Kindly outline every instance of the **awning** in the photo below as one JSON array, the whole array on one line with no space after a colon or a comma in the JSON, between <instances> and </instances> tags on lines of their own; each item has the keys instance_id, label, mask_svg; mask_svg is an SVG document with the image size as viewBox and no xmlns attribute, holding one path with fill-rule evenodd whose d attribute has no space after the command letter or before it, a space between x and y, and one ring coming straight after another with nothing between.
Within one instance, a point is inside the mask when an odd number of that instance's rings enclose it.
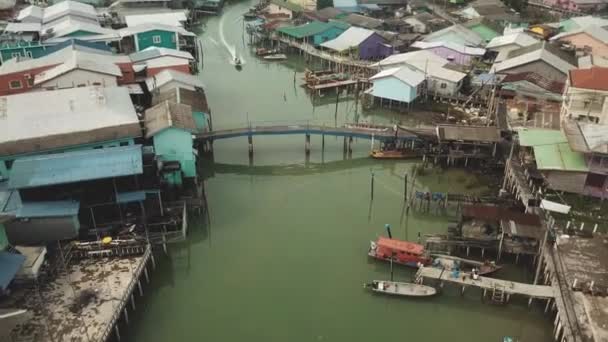
<instances>
[{"instance_id":1,"label":"awning","mask_svg":"<svg viewBox=\"0 0 608 342\"><path fill-rule=\"evenodd\" d=\"M146 198L146 191L131 191L133 192L128 192L118 193L116 196L116 202L119 203L123 203L140 202L145 200Z\"/></svg>"},{"instance_id":2,"label":"awning","mask_svg":"<svg viewBox=\"0 0 608 342\"><path fill-rule=\"evenodd\" d=\"M13 279L25 260L25 256L18 254L2 251L0 254L0 289L5 290Z\"/></svg>"},{"instance_id":3,"label":"awning","mask_svg":"<svg viewBox=\"0 0 608 342\"><path fill-rule=\"evenodd\" d=\"M543 209L550 211L564 214L568 214L571 208L570 206L543 199L540 206Z\"/></svg>"},{"instance_id":4,"label":"awning","mask_svg":"<svg viewBox=\"0 0 608 342\"><path fill-rule=\"evenodd\" d=\"M45 202L23 202L21 207L17 211L16 218L29 218L52 217L65 217L78 215L80 204L78 201L49 201Z\"/></svg>"},{"instance_id":5,"label":"awning","mask_svg":"<svg viewBox=\"0 0 608 342\"><path fill-rule=\"evenodd\" d=\"M12 164L8 189L20 189L80 182L85 181L135 175L143 173L141 144L130 146L107 148L35 156L18 159Z\"/></svg>"}]
</instances>

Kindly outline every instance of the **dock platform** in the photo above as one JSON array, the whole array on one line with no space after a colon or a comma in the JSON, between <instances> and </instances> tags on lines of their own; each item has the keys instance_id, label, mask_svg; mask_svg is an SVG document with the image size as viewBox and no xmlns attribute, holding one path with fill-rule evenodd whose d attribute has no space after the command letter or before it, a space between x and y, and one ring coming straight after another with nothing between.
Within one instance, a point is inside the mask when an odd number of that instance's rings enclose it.
<instances>
[{"instance_id":1,"label":"dock platform","mask_svg":"<svg viewBox=\"0 0 608 342\"><path fill-rule=\"evenodd\" d=\"M554 298L554 291L551 286L539 285L535 285L487 277L479 276L477 280L473 280L468 273L464 280L461 275L455 279L450 271L440 269L432 267L421 267L416 274L416 281L423 282L425 278L435 279L460 285L464 287L472 286L477 287L485 291L488 290L493 291L499 289L508 295L519 295L532 298L549 299Z\"/></svg>"}]
</instances>

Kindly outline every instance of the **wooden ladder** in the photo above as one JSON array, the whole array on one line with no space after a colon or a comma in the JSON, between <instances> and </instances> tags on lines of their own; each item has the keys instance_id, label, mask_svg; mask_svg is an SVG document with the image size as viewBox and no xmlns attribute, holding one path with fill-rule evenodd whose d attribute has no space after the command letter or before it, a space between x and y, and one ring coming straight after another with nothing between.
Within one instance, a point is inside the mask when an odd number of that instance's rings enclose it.
<instances>
[{"instance_id":1,"label":"wooden ladder","mask_svg":"<svg viewBox=\"0 0 608 342\"><path fill-rule=\"evenodd\" d=\"M500 304L504 304L505 302L505 293L503 287L496 285L493 288L492 295L491 299L493 303Z\"/></svg>"}]
</instances>

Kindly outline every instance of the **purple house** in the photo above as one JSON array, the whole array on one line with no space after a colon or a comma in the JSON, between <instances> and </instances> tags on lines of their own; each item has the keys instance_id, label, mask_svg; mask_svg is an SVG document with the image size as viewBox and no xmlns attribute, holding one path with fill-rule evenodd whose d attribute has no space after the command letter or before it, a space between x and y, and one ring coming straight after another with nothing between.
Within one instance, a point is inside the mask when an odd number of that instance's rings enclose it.
<instances>
[{"instance_id":1,"label":"purple house","mask_svg":"<svg viewBox=\"0 0 608 342\"><path fill-rule=\"evenodd\" d=\"M334 51L340 54L348 55L354 58L366 60L375 60L382 59L393 54L394 50L392 46L386 43L385 39L373 31L356 27L351 27L336 38L321 44L321 47Z\"/></svg>"},{"instance_id":2,"label":"purple house","mask_svg":"<svg viewBox=\"0 0 608 342\"><path fill-rule=\"evenodd\" d=\"M412 44L411 47L430 51L439 56L444 58L453 63L464 65L470 65L475 58L482 58L487 50L480 48L476 48L467 46L452 42L425 42L419 41Z\"/></svg>"}]
</instances>

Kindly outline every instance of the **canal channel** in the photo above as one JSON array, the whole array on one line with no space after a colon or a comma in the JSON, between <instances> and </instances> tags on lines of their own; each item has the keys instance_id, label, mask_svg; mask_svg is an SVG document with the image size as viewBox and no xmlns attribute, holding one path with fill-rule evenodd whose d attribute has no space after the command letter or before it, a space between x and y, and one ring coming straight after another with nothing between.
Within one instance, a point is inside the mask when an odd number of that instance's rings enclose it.
<instances>
[{"instance_id":1,"label":"canal channel","mask_svg":"<svg viewBox=\"0 0 608 342\"><path fill-rule=\"evenodd\" d=\"M344 158L341 138L326 138L325 149L321 151L320 137L313 137L310 158L305 159L304 136L254 137L253 167L249 162L246 137L216 141L214 159L203 164L210 209L210 224L201 219L192 226L188 242L172 246L167 257L160 258L147 294L138 309L123 340L143 342L180 341L264 342L277 341L372 341L378 339L396 341L449 341L500 342L504 336L513 336L524 342L551 342L551 324L540 308L515 301L503 307L480 302L480 293L473 289L461 297L458 291L449 289L433 299L413 300L372 295L361 287L365 281L390 278L390 265L369 260L366 254L370 241L385 233L384 224L391 224L394 237L416 241L418 233L445 233L450 217L413 211L403 216L403 175L412 173L413 162L376 162L367 157L371 143L366 140L355 141L352 158ZM395 114L364 112L355 108L354 100L340 102L335 117L335 99L324 99L315 106L300 85L305 66L297 55L282 63L267 63L255 58L248 47L241 16L253 2L245 1L225 6L223 15L206 19L201 37L204 47L204 66L202 73L216 129L244 127L248 124L310 122L330 125L356 121L387 123L396 118ZM462 170L430 171L416 179L416 188L437 191L480 193L495 192L484 177ZM497 276L531 280L522 267L508 267ZM395 279L410 281L414 270L395 268ZM234 53L245 62L240 72L229 63ZM371 202L370 185L372 171L374 175L374 198Z\"/></svg>"}]
</instances>

